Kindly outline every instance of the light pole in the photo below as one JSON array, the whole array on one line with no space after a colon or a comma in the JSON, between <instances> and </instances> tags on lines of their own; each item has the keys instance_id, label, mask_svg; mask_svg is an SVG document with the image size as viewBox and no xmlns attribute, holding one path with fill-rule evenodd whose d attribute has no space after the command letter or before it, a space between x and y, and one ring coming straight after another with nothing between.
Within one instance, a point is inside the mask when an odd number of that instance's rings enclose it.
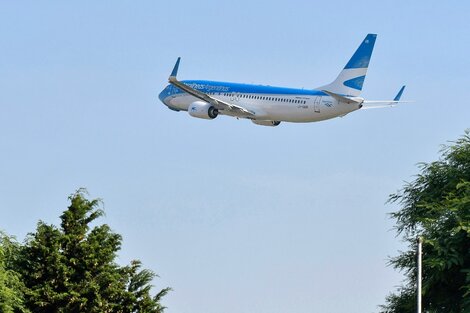
<instances>
[{"instance_id":1,"label":"light pole","mask_svg":"<svg viewBox=\"0 0 470 313\"><path fill-rule=\"evenodd\" d=\"M421 313L422 311L422 300L421 302L422 294L422 248L423 238L419 236L417 239L418 244L417 251L417 271L418 269L417 277L417 313Z\"/></svg>"}]
</instances>

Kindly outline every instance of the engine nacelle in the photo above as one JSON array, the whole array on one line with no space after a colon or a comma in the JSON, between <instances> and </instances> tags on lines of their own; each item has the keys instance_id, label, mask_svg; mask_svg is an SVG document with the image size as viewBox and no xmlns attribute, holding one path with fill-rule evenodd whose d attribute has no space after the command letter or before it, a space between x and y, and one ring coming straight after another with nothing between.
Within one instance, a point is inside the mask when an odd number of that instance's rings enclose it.
<instances>
[{"instance_id":1,"label":"engine nacelle","mask_svg":"<svg viewBox=\"0 0 470 313\"><path fill-rule=\"evenodd\" d=\"M278 121L274 121L258 120L252 120L253 123L258 125L269 126L277 126L282 122Z\"/></svg>"},{"instance_id":2,"label":"engine nacelle","mask_svg":"<svg viewBox=\"0 0 470 313\"><path fill-rule=\"evenodd\" d=\"M217 109L210 104L202 101L198 101L191 103L188 108L188 112L191 116L204 119L213 119L217 117L219 113Z\"/></svg>"}]
</instances>

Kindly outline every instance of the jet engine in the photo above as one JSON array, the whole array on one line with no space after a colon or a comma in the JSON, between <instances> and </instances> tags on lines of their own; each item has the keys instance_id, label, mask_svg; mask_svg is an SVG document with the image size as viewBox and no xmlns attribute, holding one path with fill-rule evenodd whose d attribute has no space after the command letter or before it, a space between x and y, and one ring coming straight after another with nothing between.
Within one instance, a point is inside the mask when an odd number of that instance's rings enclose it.
<instances>
[{"instance_id":1,"label":"jet engine","mask_svg":"<svg viewBox=\"0 0 470 313\"><path fill-rule=\"evenodd\" d=\"M274 121L260 120L259 120L252 120L253 123L258 125L269 126L277 126L282 122L278 121Z\"/></svg>"},{"instance_id":2,"label":"jet engine","mask_svg":"<svg viewBox=\"0 0 470 313\"><path fill-rule=\"evenodd\" d=\"M218 110L209 103L204 102L200 101L196 101L196 102L191 103L189 107L188 108L188 112L191 116L204 119L213 119L217 117L219 113Z\"/></svg>"}]
</instances>

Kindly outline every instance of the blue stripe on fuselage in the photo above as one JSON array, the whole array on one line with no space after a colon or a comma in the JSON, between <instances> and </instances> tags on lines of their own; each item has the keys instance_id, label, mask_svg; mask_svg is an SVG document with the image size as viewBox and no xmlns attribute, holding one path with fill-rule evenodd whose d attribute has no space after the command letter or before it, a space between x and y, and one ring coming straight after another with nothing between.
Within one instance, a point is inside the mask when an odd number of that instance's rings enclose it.
<instances>
[{"instance_id":1,"label":"blue stripe on fuselage","mask_svg":"<svg viewBox=\"0 0 470 313\"><path fill-rule=\"evenodd\" d=\"M183 83L195 89L205 93L235 93L258 94L267 94L302 95L325 96L326 94L321 91L281 87L277 87L261 85L256 85L236 83L199 80L184 80ZM168 86L166 89L170 95L185 93L175 86Z\"/></svg>"}]
</instances>

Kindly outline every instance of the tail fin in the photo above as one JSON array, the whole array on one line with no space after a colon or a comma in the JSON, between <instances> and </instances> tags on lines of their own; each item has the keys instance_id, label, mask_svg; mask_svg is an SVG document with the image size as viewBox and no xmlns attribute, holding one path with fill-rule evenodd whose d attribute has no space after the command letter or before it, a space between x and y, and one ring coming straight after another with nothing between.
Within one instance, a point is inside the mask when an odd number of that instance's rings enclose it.
<instances>
[{"instance_id":1,"label":"tail fin","mask_svg":"<svg viewBox=\"0 0 470 313\"><path fill-rule=\"evenodd\" d=\"M369 63L377 36L376 34L368 34L344 68L332 83L315 89L320 90L326 90L338 94L356 97L360 95L365 77L366 75Z\"/></svg>"}]
</instances>

